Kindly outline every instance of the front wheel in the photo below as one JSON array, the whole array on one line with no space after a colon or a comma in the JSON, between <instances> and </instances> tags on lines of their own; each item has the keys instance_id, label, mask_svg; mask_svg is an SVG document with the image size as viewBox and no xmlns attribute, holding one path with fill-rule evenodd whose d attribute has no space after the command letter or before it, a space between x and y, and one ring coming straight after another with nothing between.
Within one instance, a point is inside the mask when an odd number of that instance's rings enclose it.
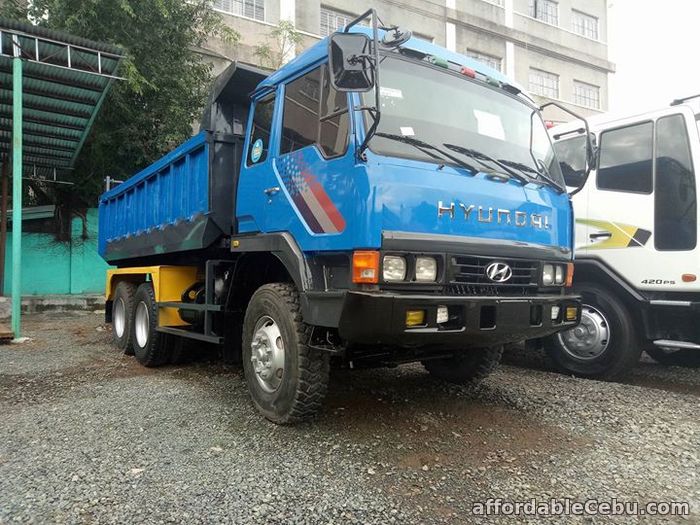
<instances>
[{"instance_id":1,"label":"front wheel","mask_svg":"<svg viewBox=\"0 0 700 525\"><path fill-rule=\"evenodd\" d=\"M423 365L430 374L438 378L451 383L460 384L476 383L488 376L499 364L503 353L503 346L468 349L450 357L423 361Z\"/></svg>"},{"instance_id":2,"label":"front wheel","mask_svg":"<svg viewBox=\"0 0 700 525\"><path fill-rule=\"evenodd\" d=\"M275 283L262 286L253 295L246 310L243 329L243 364L245 377L253 404L267 419L278 424L291 424L312 418L319 411L327 390L330 362L328 353L312 349L307 344L310 328L303 323L298 294L294 286L286 283Z\"/></svg>"},{"instance_id":3,"label":"front wheel","mask_svg":"<svg viewBox=\"0 0 700 525\"><path fill-rule=\"evenodd\" d=\"M637 363L641 354L642 346L636 333L632 316L625 304L615 295L592 284L582 283L575 289L582 297L581 323L574 328L549 336L544 342L545 349L561 371L583 377L602 379L613 379L631 370Z\"/></svg>"}]
</instances>

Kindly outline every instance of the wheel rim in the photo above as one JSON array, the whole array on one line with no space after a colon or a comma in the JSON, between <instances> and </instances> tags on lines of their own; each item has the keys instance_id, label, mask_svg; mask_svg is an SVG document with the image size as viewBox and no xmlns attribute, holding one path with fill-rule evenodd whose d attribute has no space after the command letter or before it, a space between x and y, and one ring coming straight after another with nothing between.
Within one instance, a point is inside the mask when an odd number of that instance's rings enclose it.
<instances>
[{"instance_id":1,"label":"wheel rim","mask_svg":"<svg viewBox=\"0 0 700 525\"><path fill-rule=\"evenodd\" d=\"M261 387L267 392L273 392L277 390L282 382L284 374L284 365L285 355L284 342L278 326L270 316L263 316L256 322L251 347L251 361L256 379Z\"/></svg>"},{"instance_id":2,"label":"wheel rim","mask_svg":"<svg viewBox=\"0 0 700 525\"><path fill-rule=\"evenodd\" d=\"M610 330L608 321L601 311L594 307L589 305L582 305L581 323L576 327L558 334L558 340L564 350L571 356L580 360L592 360L598 358L607 350L610 339Z\"/></svg>"},{"instance_id":3,"label":"wheel rim","mask_svg":"<svg viewBox=\"0 0 700 525\"><path fill-rule=\"evenodd\" d=\"M134 323L136 340L139 346L143 348L147 344L150 326L149 319L149 314L147 305L143 301L138 303L135 314Z\"/></svg>"},{"instance_id":4,"label":"wheel rim","mask_svg":"<svg viewBox=\"0 0 700 525\"><path fill-rule=\"evenodd\" d=\"M120 296L114 305L113 312L113 328L115 333L118 338L120 338L124 335L126 323L126 308L124 300Z\"/></svg>"}]
</instances>

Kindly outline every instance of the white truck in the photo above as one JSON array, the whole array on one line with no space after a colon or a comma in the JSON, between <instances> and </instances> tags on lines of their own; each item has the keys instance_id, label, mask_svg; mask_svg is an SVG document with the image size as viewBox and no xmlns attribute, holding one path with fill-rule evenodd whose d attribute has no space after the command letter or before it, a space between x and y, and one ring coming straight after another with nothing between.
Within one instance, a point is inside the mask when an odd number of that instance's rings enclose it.
<instances>
[{"instance_id":1,"label":"white truck","mask_svg":"<svg viewBox=\"0 0 700 525\"><path fill-rule=\"evenodd\" d=\"M581 376L609 379L623 374L636 364L643 350L660 363L700 367L700 248L698 241L697 181L694 170L700 166L699 114L693 109L693 100L700 95L675 101L667 108L622 118L602 115L589 119L590 131L595 135L598 146L598 162L587 178L579 159L586 142L585 131L577 121L550 129L568 188L572 189L575 217L575 259L574 288L583 298L581 325L545 340L545 348L561 370Z\"/></svg>"}]
</instances>

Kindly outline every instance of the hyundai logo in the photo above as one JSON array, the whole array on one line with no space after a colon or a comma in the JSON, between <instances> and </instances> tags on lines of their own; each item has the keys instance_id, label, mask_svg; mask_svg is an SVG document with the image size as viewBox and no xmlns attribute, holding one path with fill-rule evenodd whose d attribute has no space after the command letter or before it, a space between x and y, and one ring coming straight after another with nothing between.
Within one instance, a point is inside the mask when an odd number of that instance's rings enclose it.
<instances>
[{"instance_id":1,"label":"hyundai logo","mask_svg":"<svg viewBox=\"0 0 700 525\"><path fill-rule=\"evenodd\" d=\"M485 273L488 278L493 282L502 283L506 282L511 279L512 275L512 271L511 267L507 264L502 262L493 262L486 267Z\"/></svg>"}]
</instances>

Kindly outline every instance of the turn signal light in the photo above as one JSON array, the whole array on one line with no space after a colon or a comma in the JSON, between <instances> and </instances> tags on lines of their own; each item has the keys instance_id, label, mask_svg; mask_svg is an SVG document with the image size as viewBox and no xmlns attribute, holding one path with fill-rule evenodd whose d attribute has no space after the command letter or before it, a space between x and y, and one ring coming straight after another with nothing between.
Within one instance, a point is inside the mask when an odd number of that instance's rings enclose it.
<instances>
[{"instance_id":1,"label":"turn signal light","mask_svg":"<svg viewBox=\"0 0 700 525\"><path fill-rule=\"evenodd\" d=\"M687 283L694 282L696 281L697 277L695 274L683 274L682 277L682 281Z\"/></svg>"},{"instance_id":2,"label":"turn signal light","mask_svg":"<svg viewBox=\"0 0 700 525\"><path fill-rule=\"evenodd\" d=\"M374 284L378 283L379 277L379 263L380 259L379 252L375 251L356 251L353 253L352 268L353 283L360 284Z\"/></svg>"},{"instance_id":3,"label":"turn signal light","mask_svg":"<svg viewBox=\"0 0 700 525\"><path fill-rule=\"evenodd\" d=\"M578 307L574 306L570 306L566 308L566 314L565 312L566 321L575 321L577 317L578 313Z\"/></svg>"},{"instance_id":4,"label":"turn signal light","mask_svg":"<svg viewBox=\"0 0 700 525\"><path fill-rule=\"evenodd\" d=\"M574 268L574 264L572 263L567 263L566 270L566 274L565 287L572 287L573 285Z\"/></svg>"}]
</instances>

